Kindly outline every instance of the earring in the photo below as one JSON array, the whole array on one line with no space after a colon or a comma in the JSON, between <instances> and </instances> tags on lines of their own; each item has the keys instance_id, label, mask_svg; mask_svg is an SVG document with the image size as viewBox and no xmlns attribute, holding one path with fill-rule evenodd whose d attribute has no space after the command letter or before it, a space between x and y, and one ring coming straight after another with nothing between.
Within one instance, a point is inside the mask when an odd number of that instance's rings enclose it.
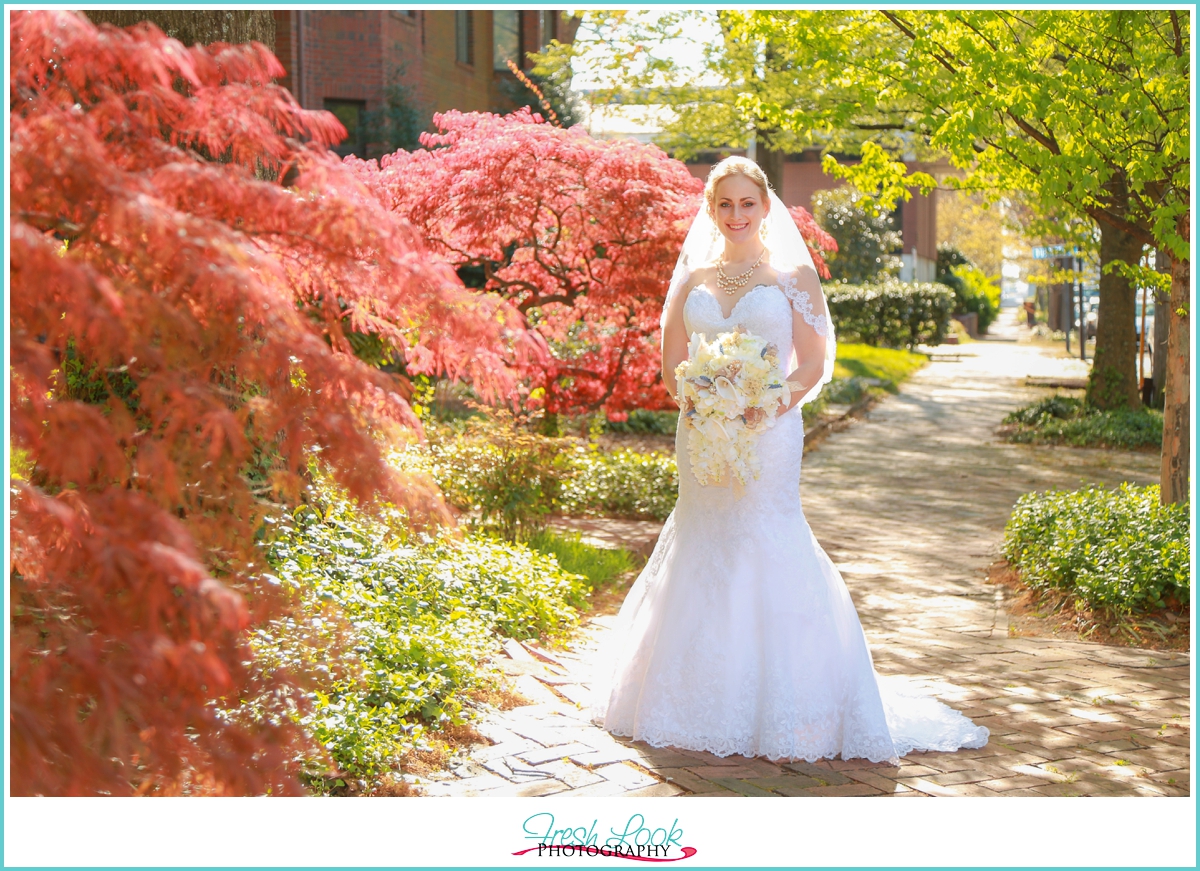
<instances>
[{"instance_id":1,"label":"earring","mask_svg":"<svg viewBox=\"0 0 1200 871\"><path fill-rule=\"evenodd\" d=\"M758 232L760 239L765 240L767 236L768 232L768 227L764 218L764 220L761 224Z\"/></svg>"}]
</instances>

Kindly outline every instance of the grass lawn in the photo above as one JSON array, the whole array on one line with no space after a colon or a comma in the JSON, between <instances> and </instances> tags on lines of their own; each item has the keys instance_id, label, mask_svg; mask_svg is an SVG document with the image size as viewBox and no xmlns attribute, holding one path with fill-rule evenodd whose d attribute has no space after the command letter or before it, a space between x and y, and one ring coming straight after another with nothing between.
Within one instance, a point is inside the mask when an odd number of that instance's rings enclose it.
<instances>
[{"instance_id":1,"label":"grass lawn","mask_svg":"<svg viewBox=\"0 0 1200 871\"><path fill-rule=\"evenodd\" d=\"M612 549L597 547L583 542L579 533L564 534L543 530L532 536L526 544L530 548L543 554L554 556L564 571L585 576L596 588L637 567L640 561L635 555L624 549Z\"/></svg>"},{"instance_id":2,"label":"grass lawn","mask_svg":"<svg viewBox=\"0 0 1200 871\"><path fill-rule=\"evenodd\" d=\"M924 355L905 350L874 347L869 345L839 342L833 378L838 379L848 379L854 377L879 379L890 392L895 392L900 384L928 361Z\"/></svg>"}]
</instances>

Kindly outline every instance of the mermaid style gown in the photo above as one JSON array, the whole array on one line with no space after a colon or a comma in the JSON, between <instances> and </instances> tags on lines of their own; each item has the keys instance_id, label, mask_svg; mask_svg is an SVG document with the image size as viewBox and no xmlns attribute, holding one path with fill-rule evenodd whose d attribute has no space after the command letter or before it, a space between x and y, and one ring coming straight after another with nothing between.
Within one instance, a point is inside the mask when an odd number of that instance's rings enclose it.
<instances>
[{"instance_id":1,"label":"mermaid style gown","mask_svg":"<svg viewBox=\"0 0 1200 871\"><path fill-rule=\"evenodd\" d=\"M729 487L699 485L689 467L686 429L681 422L676 438L680 496L650 559L621 608L610 652L610 669L601 674L592 715L608 731L657 746L780 759L865 758L873 762L892 761L914 750L950 751L984 746L989 731L927 695L906 689L902 680L877 676L858 616L842 577L814 537L802 511L799 488L804 435L800 408L793 408L758 439L762 473L738 499ZM702 285L692 290L684 305L685 330L713 337L739 324L783 349L792 347L792 306L813 326L824 327L823 319L813 318L809 298L783 278L780 285L759 285L740 299L728 318L723 318L719 301Z\"/></svg>"}]
</instances>

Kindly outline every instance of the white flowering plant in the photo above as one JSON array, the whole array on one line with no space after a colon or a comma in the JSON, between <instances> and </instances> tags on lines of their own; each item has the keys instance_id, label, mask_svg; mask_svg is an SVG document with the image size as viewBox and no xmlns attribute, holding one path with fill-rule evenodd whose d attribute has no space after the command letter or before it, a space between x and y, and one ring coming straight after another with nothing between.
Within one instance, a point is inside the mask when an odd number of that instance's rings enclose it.
<instances>
[{"instance_id":1,"label":"white flowering plant","mask_svg":"<svg viewBox=\"0 0 1200 871\"><path fill-rule=\"evenodd\" d=\"M701 485L744 485L761 474L761 465L756 449L757 438L775 424L778 411L790 403L792 389L797 386L785 378L776 345L739 327L730 332L720 334L710 343L704 334L694 334L689 344L688 358L677 366L676 373L681 411L688 428L688 451L692 472Z\"/></svg>"}]
</instances>

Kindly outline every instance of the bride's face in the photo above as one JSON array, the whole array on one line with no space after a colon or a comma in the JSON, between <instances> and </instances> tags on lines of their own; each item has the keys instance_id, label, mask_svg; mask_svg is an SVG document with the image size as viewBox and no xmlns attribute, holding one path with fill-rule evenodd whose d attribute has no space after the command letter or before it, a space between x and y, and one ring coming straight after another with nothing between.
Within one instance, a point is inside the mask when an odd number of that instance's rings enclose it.
<instances>
[{"instance_id":1,"label":"bride's face","mask_svg":"<svg viewBox=\"0 0 1200 871\"><path fill-rule=\"evenodd\" d=\"M754 239L769 209L769 203L765 201L761 190L754 181L742 174L733 174L720 180L714 190L713 219L722 234L728 241L736 244Z\"/></svg>"}]
</instances>

